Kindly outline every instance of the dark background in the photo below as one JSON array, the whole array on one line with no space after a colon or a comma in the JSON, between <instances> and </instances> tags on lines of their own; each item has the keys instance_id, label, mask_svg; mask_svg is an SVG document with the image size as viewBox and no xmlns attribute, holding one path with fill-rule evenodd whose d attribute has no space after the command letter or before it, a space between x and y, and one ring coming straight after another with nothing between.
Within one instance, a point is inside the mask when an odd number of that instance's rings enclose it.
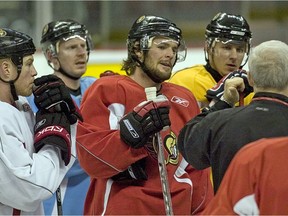
<instances>
[{"instance_id":1,"label":"dark background","mask_svg":"<svg viewBox=\"0 0 288 216\"><path fill-rule=\"evenodd\" d=\"M67 18L73 18L85 24L88 28L92 36L95 45L95 49L117 49L125 48L127 34L134 20L141 15L157 15L165 17L175 22L178 26L182 28L186 43L190 48L203 46L204 36L204 31L209 21L219 12L223 12L239 14L243 15L248 21L253 34L252 44L256 45L266 40L277 39L288 43L288 1L156 1L0 1L0 27L10 27L24 32L32 36L38 48L43 25L52 20Z\"/></svg>"}]
</instances>

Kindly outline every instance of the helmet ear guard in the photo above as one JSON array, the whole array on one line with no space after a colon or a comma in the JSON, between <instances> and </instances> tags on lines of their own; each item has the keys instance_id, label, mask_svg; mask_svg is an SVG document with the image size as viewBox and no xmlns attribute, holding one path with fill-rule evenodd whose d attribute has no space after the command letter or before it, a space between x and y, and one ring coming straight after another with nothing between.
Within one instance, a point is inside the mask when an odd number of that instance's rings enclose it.
<instances>
[{"instance_id":1,"label":"helmet ear guard","mask_svg":"<svg viewBox=\"0 0 288 216\"><path fill-rule=\"evenodd\" d=\"M155 37L150 37L147 35L146 35L140 39L140 49L143 50L148 50L151 46L152 41L154 38Z\"/></svg>"},{"instance_id":2,"label":"helmet ear guard","mask_svg":"<svg viewBox=\"0 0 288 216\"><path fill-rule=\"evenodd\" d=\"M57 57L57 55L56 46L54 46L51 44L49 44L44 50L43 48L43 52L47 60L47 61L51 61L52 56L53 57Z\"/></svg>"}]
</instances>

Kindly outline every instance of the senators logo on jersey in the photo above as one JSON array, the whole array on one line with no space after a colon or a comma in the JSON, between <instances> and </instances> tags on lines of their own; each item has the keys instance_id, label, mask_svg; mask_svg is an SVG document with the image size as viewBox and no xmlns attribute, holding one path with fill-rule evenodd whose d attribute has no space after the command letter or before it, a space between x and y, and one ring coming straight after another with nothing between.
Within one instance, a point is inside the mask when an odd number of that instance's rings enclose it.
<instances>
[{"instance_id":1,"label":"senators logo on jersey","mask_svg":"<svg viewBox=\"0 0 288 216\"><path fill-rule=\"evenodd\" d=\"M165 158L166 165L168 164L177 165L179 161L179 152L176 146L177 140L175 133L172 131L171 131L164 137L163 142L163 143ZM158 146L157 137L153 137L152 139L147 142L147 145L145 145L146 150L149 152L150 156L156 160L159 160L157 159L158 155Z\"/></svg>"}]
</instances>

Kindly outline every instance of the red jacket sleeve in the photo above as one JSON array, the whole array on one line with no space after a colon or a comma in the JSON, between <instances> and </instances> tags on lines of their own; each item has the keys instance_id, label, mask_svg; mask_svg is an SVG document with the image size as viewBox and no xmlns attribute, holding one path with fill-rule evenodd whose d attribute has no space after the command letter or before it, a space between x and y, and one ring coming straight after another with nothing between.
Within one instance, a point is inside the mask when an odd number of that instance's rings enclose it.
<instances>
[{"instance_id":1,"label":"red jacket sleeve","mask_svg":"<svg viewBox=\"0 0 288 216\"><path fill-rule=\"evenodd\" d=\"M118 80L111 77L103 77L95 82L85 93L80 109L84 119L84 121L79 123L77 131L77 152L80 163L83 168L91 177L98 178L107 178L112 176L127 169L129 165L147 156L147 153L144 148L136 149L131 148L122 141L120 137L120 133L118 129L118 120L122 117L126 110L130 110L130 108L123 105L125 101L122 101L128 96L125 96L126 92L115 86L118 85ZM111 82L115 82L115 85L111 85ZM120 159L124 157L127 160ZM145 100L143 92L143 100Z\"/></svg>"}]
</instances>

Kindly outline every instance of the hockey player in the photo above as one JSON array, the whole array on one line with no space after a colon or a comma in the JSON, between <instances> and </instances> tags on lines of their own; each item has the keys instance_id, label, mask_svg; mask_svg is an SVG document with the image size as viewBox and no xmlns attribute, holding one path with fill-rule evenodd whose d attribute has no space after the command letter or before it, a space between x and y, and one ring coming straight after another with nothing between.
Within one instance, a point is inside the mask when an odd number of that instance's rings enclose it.
<instances>
[{"instance_id":1,"label":"hockey player","mask_svg":"<svg viewBox=\"0 0 288 216\"><path fill-rule=\"evenodd\" d=\"M172 22L164 18L156 16L141 16L134 23L129 33L127 42L128 50L128 57L124 62L122 67L126 72L128 76L119 75L105 76L97 80L85 93L81 106L85 121L78 125L77 136L77 151L80 163L92 179L85 203L84 215L165 215L165 209L157 159L157 150L158 143L155 138L154 134L160 132L164 147L168 181L170 186L174 214L183 215L197 214L202 211L213 195L213 191L209 178L209 170L199 171L188 165L179 152L177 146L177 137L180 130L189 119L198 114L200 110L194 97L187 89L164 81L170 78L172 69L176 62L184 60L186 55L186 47L182 38L181 30ZM146 100L145 88L153 86L157 88L157 101ZM169 129L162 131L164 127Z\"/></svg>"},{"instance_id":2,"label":"hockey player","mask_svg":"<svg viewBox=\"0 0 288 216\"><path fill-rule=\"evenodd\" d=\"M67 89L64 84L54 77L42 77L34 80L37 73L33 65L35 48L31 37L23 33L3 27L0 31L0 118L0 174L0 215L40 215L44 214L42 203L43 200L51 196L56 190L68 170L73 165L75 154L75 136L76 128L74 123L77 121L75 114L73 105ZM37 85L34 92L36 104L39 110L36 114L36 119L27 101L26 97L32 93L32 86ZM61 107L65 103L66 111L60 107L57 113L54 113L56 103Z\"/></svg>"},{"instance_id":3,"label":"hockey player","mask_svg":"<svg viewBox=\"0 0 288 216\"><path fill-rule=\"evenodd\" d=\"M190 90L195 96L201 108L207 106L211 100L211 97L206 98L206 91L214 86L225 76L229 73L243 67L248 59L250 50L252 35L249 25L244 16L225 13L218 13L210 22L206 27L205 36L205 43L204 50L206 65L195 65L178 71L173 74L169 82L183 86ZM247 104L251 101L253 94L246 97L244 103Z\"/></svg>"},{"instance_id":4,"label":"hockey player","mask_svg":"<svg viewBox=\"0 0 288 216\"><path fill-rule=\"evenodd\" d=\"M209 204L203 215L280 215L287 215L288 209L287 203L288 185L287 179L288 173L287 164L288 144L288 137L277 138L261 139L243 147L234 157L225 175L218 191L214 199Z\"/></svg>"},{"instance_id":5,"label":"hockey player","mask_svg":"<svg viewBox=\"0 0 288 216\"><path fill-rule=\"evenodd\" d=\"M69 88L71 96L76 104L79 106L85 91L96 79L92 77L83 77L87 67L87 64L92 45L88 31L84 25L72 20L64 20L52 21L45 25L42 32L41 45L44 54L50 67L54 70L53 74L60 78L66 85ZM80 166L77 159L61 184L62 209L64 215L83 215L83 210L85 197L89 186L89 177ZM45 212L46 215L57 214L56 193L50 199L44 202ZM33 104L33 96L28 99L32 105L34 111L38 110Z\"/></svg>"},{"instance_id":6,"label":"hockey player","mask_svg":"<svg viewBox=\"0 0 288 216\"><path fill-rule=\"evenodd\" d=\"M214 187L216 193L228 166L237 151L246 144L259 139L267 137L288 136L288 124L287 126L288 115L288 46L282 42L273 40L264 42L252 49L248 63L249 70L248 75L248 80L251 86L253 86L255 94L251 103L247 106L234 108L210 113L213 111L228 107L238 101L239 97L238 91L245 93L246 85L243 79L237 76L232 79L227 79L224 84L225 85L223 99L219 101L213 106L207 109L203 109L205 112L189 121L182 130L178 138L179 149L182 153L185 159L194 167L198 169L204 169L211 166L212 168Z\"/></svg>"}]
</instances>

